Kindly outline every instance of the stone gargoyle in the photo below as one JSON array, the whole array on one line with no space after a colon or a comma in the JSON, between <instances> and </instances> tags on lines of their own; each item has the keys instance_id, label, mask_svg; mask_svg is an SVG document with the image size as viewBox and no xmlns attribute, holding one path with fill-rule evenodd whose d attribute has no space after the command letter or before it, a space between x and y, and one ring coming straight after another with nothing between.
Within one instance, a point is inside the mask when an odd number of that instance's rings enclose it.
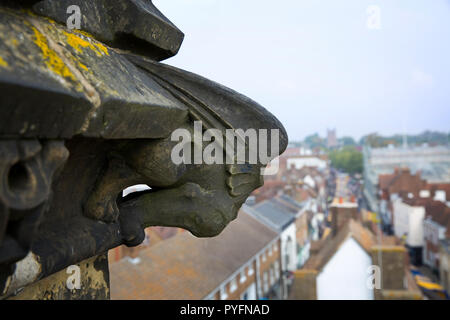
<instances>
[{"instance_id":1,"label":"stone gargoyle","mask_svg":"<svg viewBox=\"0 0 450 320\"><path fill-rule=\"evenodd\" d=\"M184 228L199 237L216 236L233 219L250 193L264 183L261 171L268 162L250 162L246 157L244 161L217 163L188 162L174 163L172 154L179 141L172 140L172 133L178 129L194 134L194 123L202 123L202 135L212 128L226 137L227 130L268 130L268 139L258 138L258 144L268 150L270 160L282 153L287 145L287 135L281 123L270 113L255 102L236 92L195 74L159 62L176 54L183 40L183 34L147 0L44 0L40 1L1 1L0 9L0 296L7 297L16 293L22 288L70 265L103 253L121 244L133 246L143 242L145 226L174 226ZM238 135L233 139L189 141L185 144L203 152L213 141L219 145L215 152L223 152L225 144L241 139L247 152L252 141ZM80 30L67 28L67 7L77 5L81 14ZM151 189L122 197L122 190L135 184L147 184ZM273 149L274 138L278 149Z\"/></svg>"}]
</instances>

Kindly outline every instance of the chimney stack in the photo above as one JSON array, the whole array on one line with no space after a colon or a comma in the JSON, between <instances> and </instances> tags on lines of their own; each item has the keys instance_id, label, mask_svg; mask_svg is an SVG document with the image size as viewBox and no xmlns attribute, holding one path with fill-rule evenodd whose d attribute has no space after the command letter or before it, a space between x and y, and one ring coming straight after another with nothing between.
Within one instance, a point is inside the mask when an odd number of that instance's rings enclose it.
<instances>
[{"instance_id":1,"label":"chimney stack","mask_svg":"<svg viewBox=\"0 0 450 320\"><path fill-rule=\"evenodd\" d=\"M339 231L342 227L344 225L351 219L358 220L357 204L353 202L346 202L344 203L332 204L330 208L332 216L332 235L335 236Z\"/></svg>"},{"instance_id":2,"label":"chimney stack","mask_svg":"<svg viewBox=\"0 0 450 320\"><path fill-rule=\"evenodd\" d=\"M373 264L380 267L381 275L381 290L404 290L405 288L404 281L406 274L407 253L405 247L401 246L390 246L383 245L372 247L372 260Z\"/></svg>"},{"instance_id":3,"label":"chimney stack","mask_svg":"<svg viewBox=\"0 0 450 320\"><path fill-rule=\"evenodd\" d=\"M317 279L317 271L309 269L298 270L294 271L294 279L289 295L289 300L317 300L317 289L316 285Z\"/></svg>"}]
</instances>

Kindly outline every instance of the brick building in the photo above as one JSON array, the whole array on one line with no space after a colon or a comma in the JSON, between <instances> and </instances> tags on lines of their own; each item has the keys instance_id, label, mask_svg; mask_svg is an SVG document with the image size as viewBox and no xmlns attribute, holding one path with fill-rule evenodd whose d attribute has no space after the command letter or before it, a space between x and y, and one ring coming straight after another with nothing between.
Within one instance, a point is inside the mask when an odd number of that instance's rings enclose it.
<instances>
[{"instance_id":1,"label":"brick building","mask_svg":"<svg viewBox=\"0 0 450 320\"><path fill-rule=\"evenodd\" d=\"M390 174L380 174L378 181L378 185L379 211L385 231L391 233L393 228L394 220L393 214L392 201L403 195L409 196L410 198L415 197L424 196L424 193L428 192L428 184L421 176L420 171L415 174L411 174L410 169L406 168L398 169L400 168L395 168L394 173Z\"/></svg>"},{"instance_id":2,"label":"brick building","mask_svg":"<svg viewBox=\"0 0 450 320\"><path fill-rule=\"evenodd\" d=\"M110 265L111 299L214 299L258 299L262 298L277 299L282 298L281 255L280 238L278 234L241 209L237 218L217 237L205 239L197 238L186 231L139 252L137 260L124 259Z\"/></svg>"},{"instance_id":3,"label":"brick building","mask_svg":"<svg viewBox=\"0 0 450 320\"><path fill-rule=\"evenodd\" d=\"M297 257L296 259L297 249L296 237L295 216L299 209L292 208L284 205L275 199L271 199L262 202L248 209L250 214L261 223L280 235L281 243L282 267L283 271L292 271L296 269Z\"/></svg>"},{"instance_id":4,"label":"brick building","mask_svg":"<svg viewBox=\"0 0 450 320\"><path fill-rule=\"evenodd\" d=\"M425 211L425 217L423 225L424 232L423 262L430 267L438 274L440 260L439 251L440 242L446 239L450 239L450 208L440 201L429 200L424 203Z\"/></svg>"}]
</instances>

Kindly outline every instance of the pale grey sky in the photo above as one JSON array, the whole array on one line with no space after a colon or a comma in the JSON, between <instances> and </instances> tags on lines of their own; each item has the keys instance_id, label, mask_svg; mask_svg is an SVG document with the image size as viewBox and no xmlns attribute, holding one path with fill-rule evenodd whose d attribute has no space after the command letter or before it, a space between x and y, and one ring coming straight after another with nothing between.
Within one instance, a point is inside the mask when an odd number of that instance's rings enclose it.
<instances>
[{"instance_id":1,"label":"pale grey sky","mask_svg":"<svg viewBox=\"0 0 450 320\"><path fill-rule=\"evenodd\" d=\"M349 135L357 138L374 131L384 134L407 132L418 133L426 129L450 131L450 0L281 0L277 1L257 0L153 0L154 4L185 33L185 39L178 55L164 62L197 73L239 91L261 104L279 118L286 128L291 140L297 140L315 132L325 135L326 129L336 127L338 136ZM368 28L377 24L370 6L377 6L380 13L380 29Z\"/></svg>"}]
</instances>

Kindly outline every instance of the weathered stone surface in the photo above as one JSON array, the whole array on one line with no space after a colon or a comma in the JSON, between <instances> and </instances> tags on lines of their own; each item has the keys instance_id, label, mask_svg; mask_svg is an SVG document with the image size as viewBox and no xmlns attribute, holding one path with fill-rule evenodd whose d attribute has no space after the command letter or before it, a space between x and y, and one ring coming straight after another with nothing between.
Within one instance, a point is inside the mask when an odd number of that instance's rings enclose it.
<instances>
[{"instance_id":1,"label":"weathered stone surface","mask_svg":"<svg viewBox=\"0 0 450 320\"><path fill-rule=\"evenodd\" d=\"M115 51L87 35L74 31L70 31L51 21L27 13L19 14L11 10L0 8L1 23L0 28L0 91L2 97L2 107L0 111L0 136L17 137L69 138L77 134L88 136L111 138L162 138L186 121L187 108L153 80Z\"/></svg>"},{"instance_id":2,"label":"weathered stone surface","mask_svg":"<svg viewBox=\"0 0 450 320\"><path fill-rule=\"evenodd\" d=\"M0 201L2 205L0 232L0 264L10 264L24 258L31 246L32 241L43 213L47 207L47 202L51 195L51 183L56 172L60 170L68 156L68 152L61 141L49 141L42 144L36 140L23 140L19 141L9 140L0 140L0 182Z\"/></svg>"},{"instance_id":3,"label":"weathered stone surface","mask_svg":"<svg viewBox=\"0 0 450 320\"><path fill-rule=\"evenodd\" d=\"M91 33L99 40L113 46L128 50L148 56L153 59L160 60L173 56L178 52L184 37L183 33L177 28L148 0L56 0L46 0L37 2L32 9L37 13L51 18L61 23L65 24L69 16L66 9L73 4L79 6L82 15L81 24L81 30Z\"/></svg>"},{"instance_id":4,"label":"weathered stone surface","mask_svg":"<svg viewBox=\"0 0 450 320\"><path fill-rule=\"evenodd\" d=\"M268 129L268 141L270 141L270 129L277 129L280 131L279 136L279 148L283 150L287 147L288 140L286 131L280 122L271 113L254 101L243 95L231 89L193 73L189 72L142 57L134 55L127 55L130 61L149 72L162 86L185 103L189 108L194 119L201 120L207 128L217 128L222 130L231 129L243 129L244 131L248 129ZM268 147L270 151L270 144Z\"/></svg>"},{"instance_id":5,"label":"weathered stone surface","mask_svg":"<svg viewBox=\"0 0 450 320\"><path fill-rule=\"evenodd\" d=\"M261 171L268 163L263 161L251 162L246 158L239 163L174 163L170 155L176 143L170 139L175 129L184 129L192 135L195 121L201 121L204 130L216 129L227 138L213 142L220 146L217 152L226 160L224 147L236 138L243 143L245 151L251 150L244 131L248 129L268 130L268 140L257 138L253 143L267 147L270 160L287 147L287 134L279 121L255 102L210 80L156 61L175 53L182 41L181 33L153 7L150 1L137 0L119 1L69 1L82 7L84 31L68 30L65 26L64 8L68 1L12 1L6 6L0 6L0 179L0 297L12 297L29 284L36 283L35 289L25 290L19 297L37 297L36 292L45 293L42 298L69 298L58 276L46 278L69 266L101 254L121 244L138 245L143 239L143 227L156 225L182 227L200 237L210 237L218 234L235 218L240 207L250 193L264 183ZM152 190L122 197L122 190L134 184L147 184ZM210 142L201 140L184 142L203 153ZM226 137L226 130L243 129L236 137ZM107 297L100 287L98 295L89 292L84 296ZM278 143L278 150L272 150L272 140ZM279 135L271 136L271 129L279 130ZM39 14L24 10L32 8Z\"/></svg>"},{"instance_id":6,"label":"weathered stone surface","mask_svg":"<svg viewBox=\"0 0 450 320\"><path fill-rule=\"evenodd\" d=\"M108 263L107 254L91 257L75 265L79 267L80 284L78 289L75 277L75 271L71 269L64 269L23 289L15 296L10 299L15 300L92 300L90 299L102 300L109 299L110 295L109 286L109 280ZM72 282L73 289L69 289L67 282Z\"/></svg>"}]
</instances>

